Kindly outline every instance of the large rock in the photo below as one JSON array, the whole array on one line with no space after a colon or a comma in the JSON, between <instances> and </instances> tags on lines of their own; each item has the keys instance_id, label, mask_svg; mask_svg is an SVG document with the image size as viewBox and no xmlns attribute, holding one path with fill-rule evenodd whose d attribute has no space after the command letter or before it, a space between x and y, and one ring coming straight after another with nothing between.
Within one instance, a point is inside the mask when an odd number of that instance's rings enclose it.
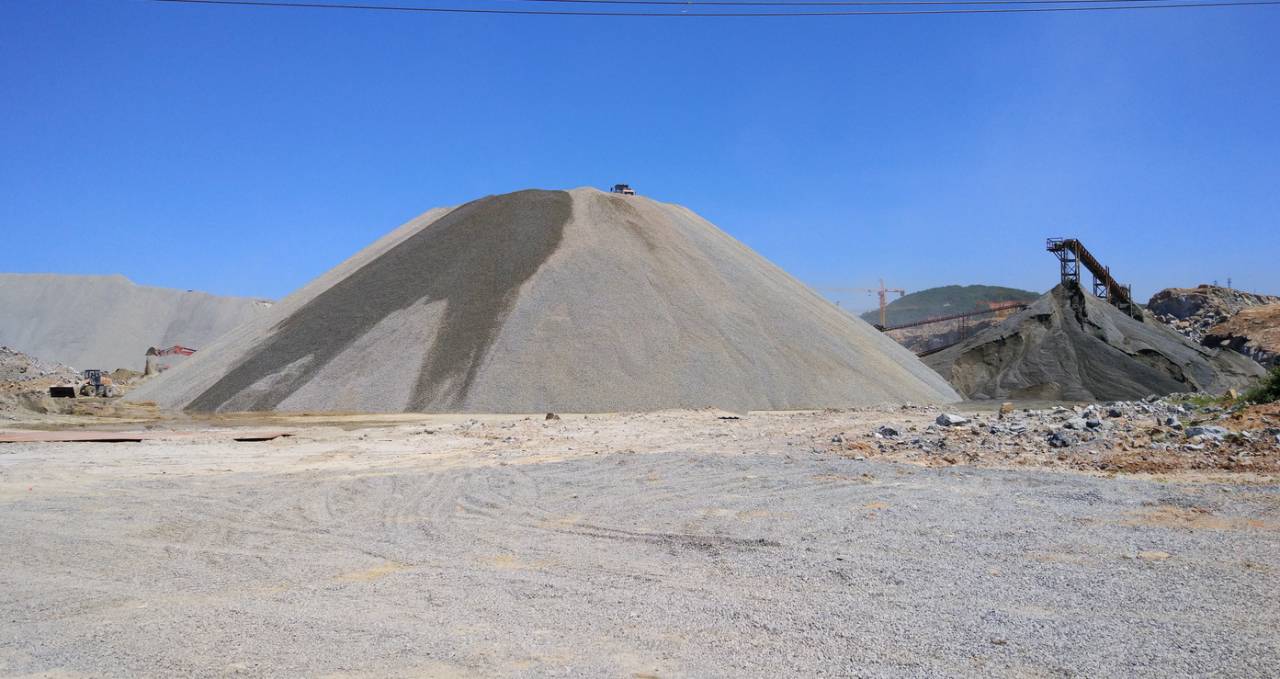
<instances>
[{"instance_id":1,"label":"large rock","mask_svg":"<svg viewBox=\"0 0 1280 679\"><path fill-rule=\"evenodd\" d=\"M145 352L151 347L167 347L177 344L200 349L225 332L265 311L271 303L248 298L215 296L205 293L136 285L121 275L103 276L47 274L0 274L0 343L34 356L82 368L129 368L141 371L145 364Z\"/></svg>"},{"instance_id":2,"label":"large rock","mask_svg":"<svg viewBox=\"0 0 1280 679\"><path fill-rule=\"evenodd\" d=\"M1171 288L1159 291L1149 300L1148 309L1154 316L1198 344L1204 342L1214 326L1222 323L1242 311L1256 306L1280 303L1280 297L1250 293L1230 288L1213 285L1201 285L1195 288Z\"/></svg>"},{"instance_id":3,"label":"large rock","mask_svg":"<svg viewBox=\"0 0 1280 679\"><path fill-rule=\"evenodd\" d=\"M1150 298L1147 307L1154 314L1184 320L1196 317L1209 316L1217 318L1226 318L1248 307L1266 304L1280 303L1280 297L1257 294L1220 286L1203 284L1194 288L1170 288L1159 291Z\"/></svg>"},{"instance_id":4,"label":"large rock","mask_svg":"<svg viewBox=\"0 0 1280 679\"><path fill-rule=\"evenodd\" d=\"M457 208L433 210L404 225L277 305L273 310L130 394L130 398L195 410L587 412L711 406L735 410L836 407L889 402L939 403L957 399L955 391L911 354L861 320L847 314L688 209L645 199L579 189L572 191L525 191L480 199Z\"/></svg>"},{"instance_id":5,"label":"large rock","mask_svg":"<svg viewBox=\"0 0 1280 679\"><path fill-rule=\"evenodd\" d=\"M1077 286L1060 285L1021 312L958 345L927 357L925 362L946 377L961 394L970 398L1033 398L1079 400L1135 400L1151 394L1197 391L1220 392L1232 387L1241 387L1264 372L1256 362L1233 352L1210 349L1194 343L1157 320L1137 321L1104 301L1086 293Z\"/></svg>"},{"instance_id":6,"label":"large rock","mask_svg":"<svg viewBox=\"0 0 1280 679\"><path fill-rule=\"evenodd\" d=\"M1268 367L1280 367L1280 303L1256 306L1244 309L1228 319L1217 324L1210 328L1202 341L1204 345L1216 348L1227 348L1243 354Z\"/></svg>"}]
</instances>

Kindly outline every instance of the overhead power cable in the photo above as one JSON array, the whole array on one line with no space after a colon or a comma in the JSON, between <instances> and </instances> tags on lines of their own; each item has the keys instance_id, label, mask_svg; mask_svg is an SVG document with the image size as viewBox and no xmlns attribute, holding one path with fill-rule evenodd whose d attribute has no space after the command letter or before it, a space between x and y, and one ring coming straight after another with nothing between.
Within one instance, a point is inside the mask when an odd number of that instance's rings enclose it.
<instances>
[{"instance_id":1,"label":"overhead power cable","mask_svg":"<svg viewBox=\"0 0 1280 679\"><path fill-rule=\"evenodd\" d=\"M960 0L954 1L938 0L803 0L792 2L773 0L557 0L506 0L510 2L524 2L531 3L642 6L675 6L694 7L705 6L711 9L725 6L738 7L764 7L769 8L804 7L890 6L895 5L1065 5L1080 4L1157 3L1170 3L1176 0Z\"/></svg>"},{"instance_id":2,"label":"overhead power cable","mask_svg":"<svg viewBox=\"0 0 1280 679\"><path fill-rule=\"evenodd\" d=\"M885 15L921 15L1068 12L1212 8L1280 5L1280 0L1234 0L1223 2L1175 2L1165 3L1143 0L1123 0L1128 3L1143 2L1148 4L1093 4L1089 5L981 8L959 7L931 9L779 12L663 12L652 11L632 12L563 10L524 10L495 7L431 7L379 4L362 4L261 0L151 0L161 3L233 6L268 7L295 9L324 9L451 14L475 14L543 16L625 17L752 18L819 17ZM885 2L890 6L907 2ZM960 6L963 2L941 4Z\"/></svg>"}]
</instances>

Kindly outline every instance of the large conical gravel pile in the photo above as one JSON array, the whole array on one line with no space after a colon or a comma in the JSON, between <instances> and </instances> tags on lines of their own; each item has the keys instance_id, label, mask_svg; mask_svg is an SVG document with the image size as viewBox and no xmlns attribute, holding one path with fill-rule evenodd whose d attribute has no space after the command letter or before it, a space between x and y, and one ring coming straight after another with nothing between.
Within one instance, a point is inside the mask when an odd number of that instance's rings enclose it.
<instances>
[{"instance_id":1,"label":"large conical gravel pile","mask_svg":"<svg viewBox=\"0 0 1280 679\"><path fill-rule=\"evenodd\" d=\"M129 398L200 411L342 411L597 412L709 406L735 410L816 408L892 402L945 402L957 397L945 381L890 339L842 311L686 208L579 188L573 191L526 191L484 198L453 209L433 210L408 223L280 303L266 317L238 329L192 359L133 392Z\"/></svg>"},{"instance_id":2,"label":"large conical gravel pile","mask_svg":"<svg viewBox=\"0 0 1280 679\"><path fill-rule=\"evenodd\" d=\"M1233 352L1210 349L1197 345L1157 320L1140 321L1075 286L1059 285L1021 312L955 346L927 357L924 361L944 376L967 398L1032 398L1078 400L1117 400L1142 398L1152 394L1199 391L1216 393L1244 385L1264 371L1256 362Z\"/></svg>"}]
</instances>

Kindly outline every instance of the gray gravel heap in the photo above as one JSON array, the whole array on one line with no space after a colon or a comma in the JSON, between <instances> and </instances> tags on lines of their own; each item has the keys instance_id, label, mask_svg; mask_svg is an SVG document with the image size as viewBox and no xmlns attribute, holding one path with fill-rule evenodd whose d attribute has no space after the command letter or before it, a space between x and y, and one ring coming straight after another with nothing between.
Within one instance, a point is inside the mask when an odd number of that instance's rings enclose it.
<instances>
[{"instance_id":1,"label":"gray gravel heap","mask_svg":"<svg viewBox=\"0 0 1280 679\"><path fill-rule=\"evenodd\" d=\"M822 408L900 402L938 403L956 400L958 394L914 356L858 318L851 317L734 239L683 207L587 189L568 191L525 191L480 199L454 209L434 210L407 224L284 301L267 314L131 394L131 398L197 411L534 412L587 412L716 407L733 410Z\"/></svg>"},{"instance_id":2,"label":"gray gravel heap","mask_svg":"<svg viewBox=\"0 0 1280 679\"><path fill-rule=\"evenodd\" d=\"M0 385L19 385L27 382L41 380L75 380L80 376L75 369L61 364L41 360L6 346L0 346Z\"/></svg>"},{"instance_id":3,"label":"gray gravel heap","mask_svg":"<svg viewBox=\"0 0 1280 679\"><path fill-rule=\"evenodd\" d=\"M1137 321L1103 300L1085 293L1077 286L1059 285L1021 312L955 346L926 358L926 363L948 379L967 398L1019 398L1065 400L1119 400L1190 391L1218 393L1245 386L1265 372L1256 362L1233 352L1206 348L1194 343L1156 320Z\"/></svg>"},{"instance_id":4,"label":"gray gravel heap","mask_svg":"<svg viewBox=\"0 0 1280 679\"><path fill-rule=\"evenodd\" d=\"M148 347L166 347L179 344L200 350L219 336L265 311L271 303L248 298L215 296L206 293L137 285L120 275L104 276L45 274L0 274L0 342L24 353L84 369L89 368L142 370Z\"/></svg>"}]
</instances>

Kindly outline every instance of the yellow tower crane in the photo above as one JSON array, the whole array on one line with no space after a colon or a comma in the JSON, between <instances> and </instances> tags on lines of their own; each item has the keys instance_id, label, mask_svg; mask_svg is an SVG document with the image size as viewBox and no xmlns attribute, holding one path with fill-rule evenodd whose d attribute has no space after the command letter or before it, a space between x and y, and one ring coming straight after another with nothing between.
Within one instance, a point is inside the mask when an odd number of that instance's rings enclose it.
<instances>
[{"instance_id":1,"label":"yellow tower crane","mask_svg":"<svg viewBox=\"0 0 1280 679\"><path fill-rule=\"evenodd\" d=\"M897 293L899 298L903 297L907 294L904 289L896 288L887 288L884 282L881 278L879 288L822 288L823 291L842 293L857 292L855 293L865 292L871 294L877 294L879 301L879 323L877 327L881 329L887 327L887 308L889 301L888 296L892 293Z\"/></svg>"}]
</instances>

